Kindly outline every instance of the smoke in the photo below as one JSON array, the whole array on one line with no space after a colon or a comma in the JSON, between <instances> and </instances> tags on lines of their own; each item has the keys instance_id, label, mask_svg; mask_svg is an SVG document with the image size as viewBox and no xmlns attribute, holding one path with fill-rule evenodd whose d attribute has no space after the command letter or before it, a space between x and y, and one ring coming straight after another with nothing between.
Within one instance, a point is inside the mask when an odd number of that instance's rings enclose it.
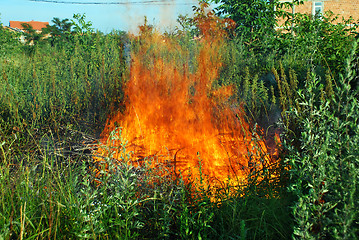
<instances>
[{"instance_id":1,"label":"smoke","mask_svg":"<svg viewBox=\"0 0 359 240\"><path fill-rule=\"evenodd\" d=\"M160 26L170 26L174 24L173 19L173 15L175 15L175 12L176 4L172 4L170 5L163 5L160 9ZM171 2L176 3L176 1L175 0L171 0Z\"/></svg>"},{"instance_id":2,"label":"smoke","mask_svg":"<svg viewBox=\"0 0 359 240\"><path fill-rule=\"evenodd\" d=\"M147 20L147 24L153 25L158 31L163 32L163 30L170 28L171 29L177 25L177 18L179 14L186 15L186 14L191 15L192 11L192 6L199 4L194 0L158 0L153 3L134 4L133 1L128 0L126 4L116 6L118 15L122 24L125 25L125 30L133 34L137 34L139 30L138 26L143 24L146 15Z\"/></svg>"}]
</instances>

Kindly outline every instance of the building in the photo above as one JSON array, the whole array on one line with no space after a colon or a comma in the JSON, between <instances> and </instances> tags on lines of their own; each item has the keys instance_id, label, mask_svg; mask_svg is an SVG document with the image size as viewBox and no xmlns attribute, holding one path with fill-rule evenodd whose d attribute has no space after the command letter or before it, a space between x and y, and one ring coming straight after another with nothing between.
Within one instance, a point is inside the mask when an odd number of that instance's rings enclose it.
<instances>
[{"instance_id":1,"label":"building","mask_svg":"<svg viewBox=\"0 0 359 240\"><path fill-rule=\"evenodd\" d=\"M359 0L305 0L303 5L295 6L295 12L306 13L310 13L314 16L317 12L319 13L323 13L327 11L331 11L336 15L340 14L339 15L347 19L351 17L355 19L359 19Z\"/></svg>"},{"instance_id":2,"label":"building","mask_svg":"<svg viewBox=\"0 0 359 240\"><path fill-rule=\"evenodd\" d=\"M25 31L23 26L21 25L25 23L30 25L36 32L37 33L41 33L43 28L46 28L49 24L48 22L30 21L9 21L9 26L5 26L3 27L11 31L19 33L19 38L20 42L24 43L27 42L25 36ZM43 38L45 38L49 36L48 33L45 37L44 35ZM33 45L33 41L28 44Z\"/></svg>"},{"instance_id":3,"label":"building","mask_svg":"<svg viewBox=\"0 0 359 240\"><path fill-rule=\"evenodd\" d=\"M344 16L344 19L349 19L351 16L355 20L359 20L359 0L303 0L303 4L297 5L290 9L286 10L292 13L299 13L315 15L316 13L323 14L328 11L332 11L336 15L340 15L339 22ZM279 0L282 2L292 2L292 0ZM284 20L279 20L279 26L283 21Z\"/></svg>"},{"instance_id":4,"label":"building","mask_svg":"<svg viewBox=\"0 0 359 240\"><path fill-rule=\"evenodd\" d=\"M35 31L40 32L42 31L42 28L46 28L47 24L48 26L49 24L48 22L32 21L25 22L23 21L10 21L9 23L9 27L13 29L16 29L22 31L24 30L24 26L23 28L22 24L29 24Z\"/></svg>"}]
</instances>

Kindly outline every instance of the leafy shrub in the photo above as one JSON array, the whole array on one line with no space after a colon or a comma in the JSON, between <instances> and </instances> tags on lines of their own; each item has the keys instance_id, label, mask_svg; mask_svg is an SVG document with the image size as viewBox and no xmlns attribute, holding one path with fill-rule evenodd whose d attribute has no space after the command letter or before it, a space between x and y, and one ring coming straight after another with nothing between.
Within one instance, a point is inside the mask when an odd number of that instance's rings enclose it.
<instances>
[{"instance_id":1,"label":"leafy shrub","mask_svg":"<svg viewBox=\"0 0 359 240\"><path fill-rule=\"evenodd\" d=\"M351 67L351 62L353 54L347 60L345 75L341 75L333 94L325 99L321 98L325 90L323 84L320 84L318 77L312 72L310 80L306 81L305 88L298 91L298 98L300 109L295 108L288 112L297 120L300 135L294 136L300 139L300 144L292 145L294 139L287 139L286 144L288 151L286 159L290 164L291 182L289 189L297 198L293 207L293 215L295 222L294 239L312 238L321 239L353 239L358 237L357 225L358 215L358 160L359 152L357 147L358 143L359 123L359 104L355 93L350 88L350 82L353 77Z\"/></svg>"}]
</instances>

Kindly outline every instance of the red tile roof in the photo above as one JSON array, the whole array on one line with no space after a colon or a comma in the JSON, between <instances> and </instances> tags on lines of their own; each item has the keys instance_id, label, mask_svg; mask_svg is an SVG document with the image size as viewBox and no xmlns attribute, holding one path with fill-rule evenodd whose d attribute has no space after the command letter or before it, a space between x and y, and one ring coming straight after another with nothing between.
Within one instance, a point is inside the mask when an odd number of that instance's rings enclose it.
<instances>
[{"instance_id":1,"label":"red tile roof","mask_svg":"<svg viewBox=\"0 0 359 240\"><path fill-rule=\"evenodd\" d=\"M43 27L44 28L50 23L46 22L32 21L30 21L26 22L18 21L10 21L10 27L13 28L23 29L22 23L26 23L32 26L34 30L36 30L41 31Z\"/></svg>"}]
</instances>

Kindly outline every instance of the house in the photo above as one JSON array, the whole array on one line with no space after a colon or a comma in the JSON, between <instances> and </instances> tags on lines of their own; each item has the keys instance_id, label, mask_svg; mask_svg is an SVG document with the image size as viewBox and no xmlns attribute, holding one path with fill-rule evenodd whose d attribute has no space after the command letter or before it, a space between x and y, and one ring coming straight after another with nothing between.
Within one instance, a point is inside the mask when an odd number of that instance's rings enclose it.
<instances>
[{"instance_id":1,"label":"house","mask_svg":"<svg viewBox=\"0 0 359 240\"><path fill-rule=\"evenodd\" d=\"M42 28L46 28L47 24L48 26L49 24L48 22L32 21L34 20L26 22L22 21L11 21L9 22L9 26L10 28L19 30L23 31L24 30L24 26L23 28L22 24L28 24L38 33L42 31Z\"/></svg>"},{"instance_id":2,"label":"house","mask_svg":"<svg viewBox=\"0 0 359 240\"><path fill-rule=\"evenodd\" d=\"M37 33L41 33L43 28L46 28L49 23L47 22L33 21L33 20L31 21L9 21L9 27L5 26L5 28L11 31L17 32L21 34L20 35L19 38L20 42L25 43L26 41L25 36L24 32L25 33L24 27L21 25L25 23L30 25L36 32ZM45 38L49 36L48 33L45 37L44 35L43 38ZM30 45L34 44L32 43L34 42L30 42Z\"/></svg>"},{"instance_id":3,"label":"house","mask_svg":"<svg viewBox=\"0 0 359 240\"><path fill-rule=\"evenodd\" d=\"M314 15L318 13L321 14L328 11L332 11L336 15L340 15L339 22L344 16L344 19L349 19L351 16L355 20L359 20L359 0L303 0L303 4L297 5L291 9L287 9L288 12L295 13L311 14ZM280 0L280 2L292 2L292 0ZM285 22L280 19L279 21L279 25Z\"/></svg>"}]
</instances>

